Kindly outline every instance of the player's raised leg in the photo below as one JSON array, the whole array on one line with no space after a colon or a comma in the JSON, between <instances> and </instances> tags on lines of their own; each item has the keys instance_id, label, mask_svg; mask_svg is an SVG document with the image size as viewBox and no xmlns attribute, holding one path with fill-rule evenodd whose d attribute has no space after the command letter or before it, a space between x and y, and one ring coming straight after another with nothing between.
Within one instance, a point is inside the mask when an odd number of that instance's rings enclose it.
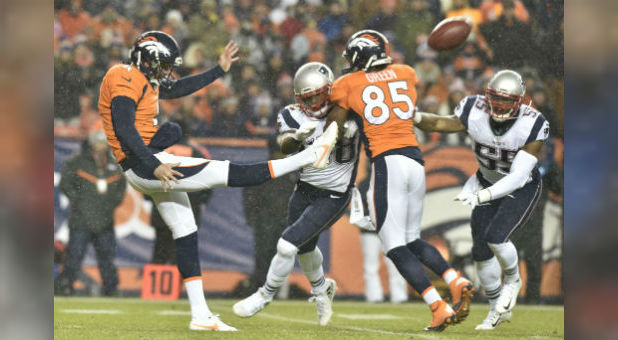
<instances>
[{"instance_id":1,"label":"player's raised leg","mask_svg":"<svg viewBox=\"0 0 618 340\"><path fill-rule=\"evenodd\" d=\"M333 150L338 137L336 124L331 124L321 136L308 148L289 157L252 164L237 164L226 161L211 160L189 157L183 157L161 152L154 156L163 163L178 164L174 169L182 174L177 183L172 183L172 188L168 191L186 192L197 191L220 186L240 187L258 185L274 178L279 177L307 166L322 168L327 166L330 154ZM139 191L144 193L161 192L166 190L161 181L157 179L151 174L142 174L132 169L125 172L129 182Z\"/></svg>"},{"instance_id":2,"label":"player's raised leg","mask_svg":"<svg viewBox=\"0 0 618 340\"><path fill-rule=\"evenodd\" d=\"M197 229L187 192L156 192L151 195L162 217L171 230L175 241L177 265L183 279L191 307L192 319L189 326L191 330L236 331L236 328L227 325L211 312L206 302L204 294L198 252Z\"/></svg>"}]
</instances>

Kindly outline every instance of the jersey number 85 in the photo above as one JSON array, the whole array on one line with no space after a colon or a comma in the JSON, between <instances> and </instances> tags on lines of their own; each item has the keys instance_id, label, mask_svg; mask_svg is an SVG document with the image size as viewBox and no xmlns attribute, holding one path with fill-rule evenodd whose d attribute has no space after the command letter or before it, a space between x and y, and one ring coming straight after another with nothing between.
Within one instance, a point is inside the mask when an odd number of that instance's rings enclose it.
<instances>
[{"instance_id":1,"label":"jersey number 85","mask_svg":"<svg viewBox=\"0 0 618 340\"><path fill-rule=\"evenodd\" d=\"M390 116L390 107L385 103L386 96L382 88L375 85L369 85L362 91L362 99L365 104L364 113L365 119L370 123L376 125L380 125L386 122ZM388 87L391 102L394 104L403 103L407 107L406 111L399 107L393 107L392 110L397 117L403 120L407 120L411 118L414 111L414 105L411 98L407 94L398 92L399 90L408 91L408 83L405 81L393 81L386 83ZM375 108L379 110L379 114L375 116L374 112Z\"/></svg>"}]
</instances>

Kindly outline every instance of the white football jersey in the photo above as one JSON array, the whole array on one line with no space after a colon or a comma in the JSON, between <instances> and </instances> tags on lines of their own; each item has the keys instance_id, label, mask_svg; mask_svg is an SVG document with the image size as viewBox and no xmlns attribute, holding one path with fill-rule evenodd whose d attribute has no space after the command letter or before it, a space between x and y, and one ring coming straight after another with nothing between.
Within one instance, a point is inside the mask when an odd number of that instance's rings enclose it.
<instances>
[{"instance_id":1,"label":"white football jersey","mask_svg":"<svg viewBox=\"0 0 618 340\"><path fill-rule=\"evenodd\" d=\"M512 126L501 136L497 136L493 131L490 125L490 117L486 103L482 95L466 96L456 108L454 113L466 127L468 134L473 141L473 147L479 165L480 171L484 178L490 182L494 183L509 173L512 162L517 152L526 144L539 140L547 140L549 133L549 124L542 114L531 106L522 104L519 109L519 114Z\"/></svg>"},{"instance_id":2,"label":"white football jersey","mask_svg":"<svg viewBox=\"0 0 618 340\"><path fill-rule=\"evenodd\" d=\"M359 132L356 126L356 132L349 138L344 136L337 144L336 149L331 153L327 169L319 169L309 166L300 170L300 180L322 189L340 192L345 192L354 178L359 149ZM310 117L303 113L297 104L287 105L278 115L277 120L278 132L281 134L287 132L293 132L302 125L305 121L316 121L319 123L313 134L305 139L301 148L305 148L313 143L315 139L322 135L326 121L326 117L320 118L316 118ZM350 121L351 124L357 124L353 121Z\"/></svg>"}]
</instances>

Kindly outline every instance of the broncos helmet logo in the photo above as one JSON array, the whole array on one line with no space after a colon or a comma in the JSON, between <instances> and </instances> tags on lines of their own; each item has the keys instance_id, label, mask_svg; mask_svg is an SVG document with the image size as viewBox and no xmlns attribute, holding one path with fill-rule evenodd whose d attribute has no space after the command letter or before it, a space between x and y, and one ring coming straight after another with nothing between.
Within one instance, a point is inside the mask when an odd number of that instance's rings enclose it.
<instances>
[{"instance_id":1,"label":"broncos helmet logo","mask_svg":"<svg viewBox=\"0 0 618 340\"><path fill-rule=\"evenodd\" d=\"M350 47L357 47L361 49L367 47L379 46L377 41L372 37L368 35L364 35L357 38L350 42Z\"/></svg>"},{"instance_id":2,"label":"broncos helmet logo","mask_svg":"<svg viewBox=\"0 0 618 340\"><path fill-rule=\"evenodd\" d=\"M166 57L170 57L171 53L169 49L161 43L157 41L154 41L148 40L139 44L140 47L147 51L152 55L153 55L157 58L160 56Z\"/></svg>"}]
</instances>

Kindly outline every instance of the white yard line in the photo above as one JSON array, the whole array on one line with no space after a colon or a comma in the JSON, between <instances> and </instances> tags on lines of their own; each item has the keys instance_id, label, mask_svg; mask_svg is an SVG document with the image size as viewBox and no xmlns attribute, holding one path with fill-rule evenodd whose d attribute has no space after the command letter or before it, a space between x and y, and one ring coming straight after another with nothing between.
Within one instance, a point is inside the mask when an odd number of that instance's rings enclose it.
<instances>
[{"instance_id":1,"label":"white yard line","mask_svg":"<svg viewBox=\"0 0 618 340\"><path fill-rule=\"evenodd\" d=\"M408 336L413 335L410 333L400 332L378 329L360 327L331 324L327 327L357 331L375 333L382 334L397 335ZM317 325L316 321L311 321L302 319L290 318L268 313L262 312L256 315L277 320L291 322L314 325ZM414 337L418 338L427 339L440 339L436 336L422 334L414 334Z\"/></svg>"},{"instance_id":2,"label":"white yard line","mask_svg":"<svg viewBox=\"0 0 618 340\"><path fill-rule=\"evenodd\" d=\"M168 310L163 310L156 313L156 314L163 315L173 315L184 316L191 315L191 312L189 311Z\"/></svg>"},{"instance_id":3,"label":"white yard line","mask_svg":"<svg viewBox=\"0 0 618 340\"><path fill-rule=\"evenodd\" d=\"M63 309L62 312L66 313L87 314L120 314L123 313L119 310L113 310L93 309Z\"/></svg>"}]
</instances>

